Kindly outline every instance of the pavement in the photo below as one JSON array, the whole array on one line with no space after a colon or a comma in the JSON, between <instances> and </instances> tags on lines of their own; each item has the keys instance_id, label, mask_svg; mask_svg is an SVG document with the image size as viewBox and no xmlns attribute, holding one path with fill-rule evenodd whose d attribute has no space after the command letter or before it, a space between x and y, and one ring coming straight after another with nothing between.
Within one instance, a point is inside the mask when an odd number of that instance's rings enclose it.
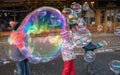
<instances>
[{"instance_id":1,"label":"pavement","mask_svg":"<svg viewBox=\"0 0 120 75\"><path fill-rule=\"evenodd\" d=\"M120 36L116 36L112 34L94 34L93 37L93 43L95 43L95 44L102 40L107 40L109 43L109 45L100 49L96 50L96 58L94 62L89 64L83 59L83 50L81 49L76 49L76 52L77 58L74 60L75 68L76 75L115 75L114 72L111 71L108 64L112 61L115 60L120 60ZM61 74L63 67L63 62L61 56L59 57L58 58L54 60L49 62L36 64L31 64L30 62L31 74L32 75L61 75ZM15 62L11 61L7 63L0 64L0 75L14 75L14 70L15 72L16 68ZM6 51L4 50L8 49L7 46L6 42L6 38L0 38L0 56L1 60L6 59L6 54L5 56Z\"/></svg>"},{"instance_id":2,"label":"pavement","mask_svg":"<svg viewBox=\"0 0 120 75\"><path fill-rule=\"evenodd\" d=\"M89 64L87 64L84 60L82 55L78 55L76 59L74 60L75 68L76 75L116 75L109 69L109 65L108 64L113 60L120 60L120 53L118 52L107 52L105 53L96 53L96 59L93 63ZM63 68L63 62L61 58L61 57L58 58L52 61L46 63L34 64L30 64L31 71L31 75L61 75L61 72ZM14 75L14 71L16 68L15 63L13 62L3 65L1 65L0 70L0 75ZM90 69L88 72L88 65Z\"/></svg>"}]
</instances>

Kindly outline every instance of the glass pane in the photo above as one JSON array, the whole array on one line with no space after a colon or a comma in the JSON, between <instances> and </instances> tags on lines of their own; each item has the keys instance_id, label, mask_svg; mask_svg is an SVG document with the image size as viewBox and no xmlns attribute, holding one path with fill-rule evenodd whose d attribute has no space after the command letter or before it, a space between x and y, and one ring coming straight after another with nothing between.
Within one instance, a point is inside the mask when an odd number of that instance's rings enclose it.
<instances>
[{"instance_id":1,"label":"glass pane","mask_svg":"<svg viewBox=\"0 0 120 75\"><path fill-rule=\"evenodd\" d=\"M120 22L120 8L117 13L117 22Z\"/></svg>"}]
</instances>

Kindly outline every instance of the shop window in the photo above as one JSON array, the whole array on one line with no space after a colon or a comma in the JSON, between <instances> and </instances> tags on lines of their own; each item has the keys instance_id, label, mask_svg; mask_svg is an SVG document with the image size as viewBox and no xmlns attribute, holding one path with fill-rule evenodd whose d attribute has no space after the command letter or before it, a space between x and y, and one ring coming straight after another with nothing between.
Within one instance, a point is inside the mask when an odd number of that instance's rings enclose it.
<instances>
[{"instance_id":1,"label":"shop window","mask_svg":"<svg viewBox=\"0 0 120 75\"><path fill-rule=\"evenodd\" d=\"M117 22L120 22L120 8L117 13Z\"/></svg>"},{"instance_id":2,"label":"shop window","mask_svg":"<svg viewBox=\"0 0 120 75\"><path fill-rule=\"evenodd\" d=\"M115 22L114 21L114 10L107 10L107 21Z\"/></svg>"},{"instance_id":3,"label":"shop window","mask_svg":"<svg viewBox=\"0 0 120 75\"><path fill-rule=\"evenodd\" d=\"M95 20L94 11L91 9L90 9L86 12L85 16L85 20L87 24L88 26L89 24L89 26L94 24Z\"/></svg>"}]
</instances>

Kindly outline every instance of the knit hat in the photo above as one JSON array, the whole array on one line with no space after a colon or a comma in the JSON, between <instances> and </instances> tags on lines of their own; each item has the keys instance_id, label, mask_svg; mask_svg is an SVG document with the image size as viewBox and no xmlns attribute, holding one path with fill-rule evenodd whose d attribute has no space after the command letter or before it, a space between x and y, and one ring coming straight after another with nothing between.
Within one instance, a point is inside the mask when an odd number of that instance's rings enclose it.
<instances>
[{"instance_id":1,"label":"knit hat","mask_svg":"<svg viewBox=\"0 0 120 75\"><path fill-rule=\"evenodd\" d=\"M11 21L9 23L11 27L15 27L14 26L16 23L17 22Z\"/></svg>"},{"instance_id":2,"label":"knit hat","mask_svg":"<svg viewBox=\"0 0 120 75\"><path fill-rule=\"evenodd\" d=\"M18 26L19 28L18 22L12 21L10 21L9 24L11 26L13 30L17 30Z\"/></svg>"},{"instance_id":3,"label":"knit hat","mask_svg":"<svg viewBox=\"0 0 120 75\"><path fill-rule=\"evenodd\" d=\"M69 31L65 30L67 29L62 29L60 30L60 34L63 40L64 39L69 39L70 34Z\"/></svg>"}]
</instances>

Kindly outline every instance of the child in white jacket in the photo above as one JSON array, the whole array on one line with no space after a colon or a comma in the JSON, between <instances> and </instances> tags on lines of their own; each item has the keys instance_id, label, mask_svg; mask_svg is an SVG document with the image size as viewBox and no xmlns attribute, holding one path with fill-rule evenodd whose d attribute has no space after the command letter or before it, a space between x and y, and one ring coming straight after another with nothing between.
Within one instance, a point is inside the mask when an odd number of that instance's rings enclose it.
<instances>
[{"instance_id":1,"label":"child in white jacket","mask_svg":"<svg viewBox=\"0 0 120 75\"><path fill-rule=\"evenodd\" d=\"M74 61L73 61L75 58L76 57L73 49L74 48L74 44L73 46L71 39L70 41L70 35L69 31L65 30L66 29L61 29L61 36L63 41L61 50L62 54L62 56L64 63L64 67L62 73L62 75L75 75L74 65Z\"/></svg>"}]
</instances>

